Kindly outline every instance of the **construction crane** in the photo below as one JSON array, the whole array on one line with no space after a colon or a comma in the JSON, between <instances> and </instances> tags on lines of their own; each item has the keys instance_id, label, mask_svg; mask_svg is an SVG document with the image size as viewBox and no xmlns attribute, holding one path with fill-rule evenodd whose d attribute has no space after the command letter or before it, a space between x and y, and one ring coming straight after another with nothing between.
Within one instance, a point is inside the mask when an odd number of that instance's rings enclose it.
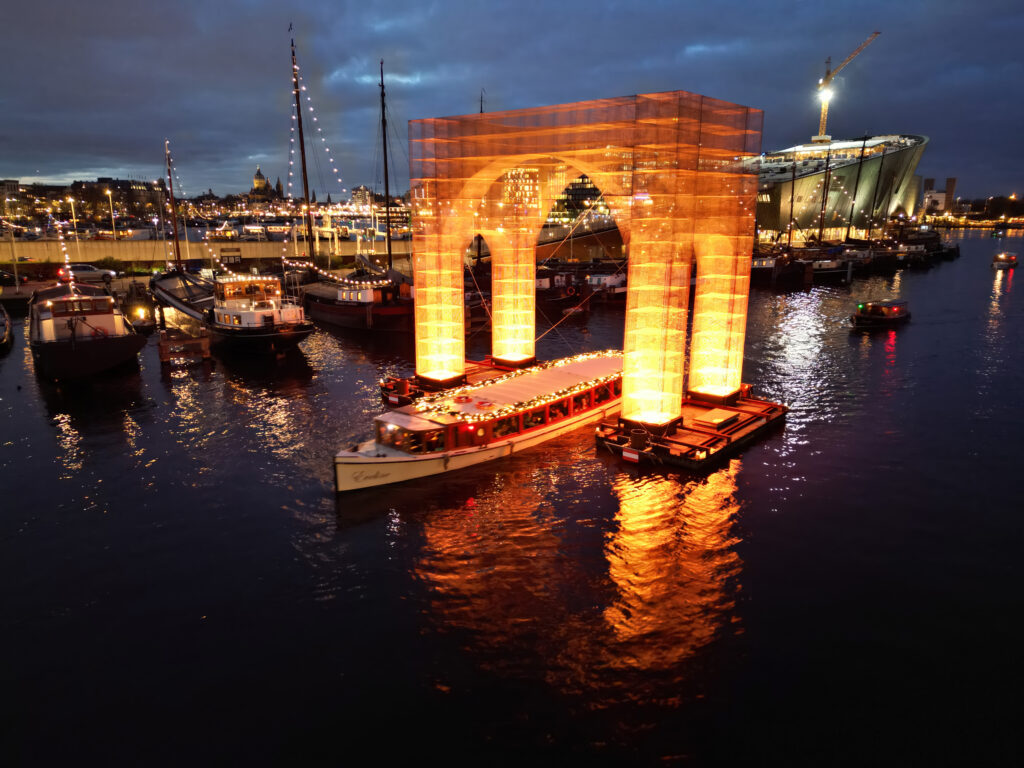
<instances>
[{"instance_id":1,"label":"construction crane","mask_svg":"<svg viewBox=\"0 0 1024 768\"><path fill-rule=\"evenodd\" d=\"M881 32L876 31L833 70L831 68L831 56L826 61L826 74L818 83L818 93L821 104L821 113L819 127L819 135L814 138L818 141L827 141L826 132L826 126L829 103L832 97L833 93L830 87L834 77L868 46Z\"/></svg>"}]
</instances>

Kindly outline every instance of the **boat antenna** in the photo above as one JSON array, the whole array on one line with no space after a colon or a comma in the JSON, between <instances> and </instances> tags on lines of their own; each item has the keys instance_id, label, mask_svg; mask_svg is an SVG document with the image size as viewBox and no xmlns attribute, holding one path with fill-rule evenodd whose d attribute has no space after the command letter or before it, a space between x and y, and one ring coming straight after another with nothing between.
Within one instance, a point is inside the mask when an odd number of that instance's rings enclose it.
<instances>
[{"instance_id":1,"label":"boat antenna","mask_svg":"<svg viewBox=\"0 0 1024 768\"><path fill-rule=\"evenodd\" d=\"M484 114L484 105L485 89L481 87L480 96L480 114Z\"/></svg>"},{"instance_id":2,"label":"boat antenna","mask_svg":"<svg viewBox=\"0 0 1024 768\"><path fill-rule=\"evenodd\" d=\"M387 256L388 271L393 270L393 263L391 233L390 206L388 162L388 152L387 129L383 67L383 59L380 64L381 117L384 184L385 210L385 223L386 229L385 236Z\"/></svg>"},{"instance_id":3,"label":"boat antenna","mask_svg":"<svg viewBox=\"0 0 1024 768\"><path fill-rule=\"evenodd\" d=\"M169 140L165 140L165 155L168 183L168 189L170 205L176 268L179 273L184 272L181 260L177 225L176 208L173 190L173 184L171 168L171 157L169 149Z\"/></svg>"},{"instance_id":4,"label":"boat antenna","mask_svg":"<svg viewBox=\"0 0 1024 768\"><path fill-rule=\"evenodd\" d=\"M303 217L307 248L312 249L313 240L312 229L312 213L308 188L306 161L300 93L294 39L291 38L291 55L293 79L293 89L295 101L297 128L299 139L300 154L305 211ZM309 258L313 256L311 249Z\"/></svg>"}]
</instances>

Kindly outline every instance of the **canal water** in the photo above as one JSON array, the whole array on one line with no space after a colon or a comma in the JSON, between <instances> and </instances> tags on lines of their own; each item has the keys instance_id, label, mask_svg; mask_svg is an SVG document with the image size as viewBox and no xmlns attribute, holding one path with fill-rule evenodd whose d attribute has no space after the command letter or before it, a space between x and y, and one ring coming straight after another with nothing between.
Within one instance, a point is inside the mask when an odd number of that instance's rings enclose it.
<instances>
[{"instance_id":1,"label":"canal water","mask_svg":"<svg viewBox=\"0 0 1024 768\"><path fill-rule=\"evenodd\" d=\"M331 483L331 453L367 434L383 375L412 373L412 341L319 330L279 365L226 359L162 374L152 339L137 370L106 376L82 387L58 387L36 379L20 322L14 349L0 360L0 759L5 765L360 764L767 764L1019 764L1021 557L1020 463L1024 425L1024 301L1018 275L989 267L997 246L1021 251L1021 242L963 238L961 259L927 270L784 293L756 290L751 295L744 381L791 408L786 427L706 478L637 470L596 451L589 428L505 461L440 478L335 499ZM562 324L539 343L542 358L621 345L623 310L608 306ZM851 334L846 318L861 298L908 298L914 319L898 330ZM477 335L470 352L486 353L488 338Z\"/></svg>"}]
</instances>

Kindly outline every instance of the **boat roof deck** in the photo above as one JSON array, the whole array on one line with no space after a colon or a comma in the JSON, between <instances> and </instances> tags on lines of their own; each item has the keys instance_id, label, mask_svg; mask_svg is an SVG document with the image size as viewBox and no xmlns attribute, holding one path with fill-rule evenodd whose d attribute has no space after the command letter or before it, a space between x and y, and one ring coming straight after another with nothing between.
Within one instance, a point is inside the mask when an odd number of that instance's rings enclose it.
<instances>
[{"instance_id":1,"label":"boat roof deck","mask_svg":"<svg viewBox=\"0 0 1024 768\"><path fill-rule=\"evenodd\" d=\"M529 369L514 377L477 387L463 394L457 394L463 390L453 390L452 394L433 399L429 404L421 403L406 406L377 417L377 421L382 421L418 431L460 421L467 417L489 416L497 409L505 408L570 389L583 383L622 373L622 354L615 353L587 358L535 370Z\"/></svg>"}]
</instances>

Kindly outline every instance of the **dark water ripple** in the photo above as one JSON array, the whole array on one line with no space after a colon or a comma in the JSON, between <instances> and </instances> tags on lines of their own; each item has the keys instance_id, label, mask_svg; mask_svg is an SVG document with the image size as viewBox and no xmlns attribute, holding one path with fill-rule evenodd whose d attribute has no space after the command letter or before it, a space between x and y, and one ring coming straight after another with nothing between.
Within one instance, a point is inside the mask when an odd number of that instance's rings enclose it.
<instances>
[{"instance_id":1,"label":"dark water ripple","mask_svg":"<svg viewBox=\"0 0 1024 768\"><path fill-rule=\"evenodd\" d=\"M14 350L0 359L0 739L8 765L70 762L335 764L372 749L373 763L407 762L443 752L455 764L749 764L779 753L795 764L876 764L882 743L894 763L1015 765L1019 747L1013 713L1020 682L1014 627L1021 573L1017 472L1024 363L1019 351L1024 311L1014 273L993 272L987 264L999 242L975 236L963 239L964 258L924 271L784 293L756 290L751 295L744 377L761 395L790 405L787 426L707 477L638 471L597 452L585 429L505 462L388 490L333 498L330 459L334 450L364 437L378 408L378 378L412 372L412 341L320 329L294 354L270 366L232 358L162 374L152 342L137 367L82 387L59 387L36 380L20 326ZM561 324L538 344L541 358L622 345L623 310L609 305ZM845 320L858 300L897 296L909 299L914 320L896 332L851 333ZM469 339L469 355L487 354L487 333Z\"/></svg>"}]
</instances>

